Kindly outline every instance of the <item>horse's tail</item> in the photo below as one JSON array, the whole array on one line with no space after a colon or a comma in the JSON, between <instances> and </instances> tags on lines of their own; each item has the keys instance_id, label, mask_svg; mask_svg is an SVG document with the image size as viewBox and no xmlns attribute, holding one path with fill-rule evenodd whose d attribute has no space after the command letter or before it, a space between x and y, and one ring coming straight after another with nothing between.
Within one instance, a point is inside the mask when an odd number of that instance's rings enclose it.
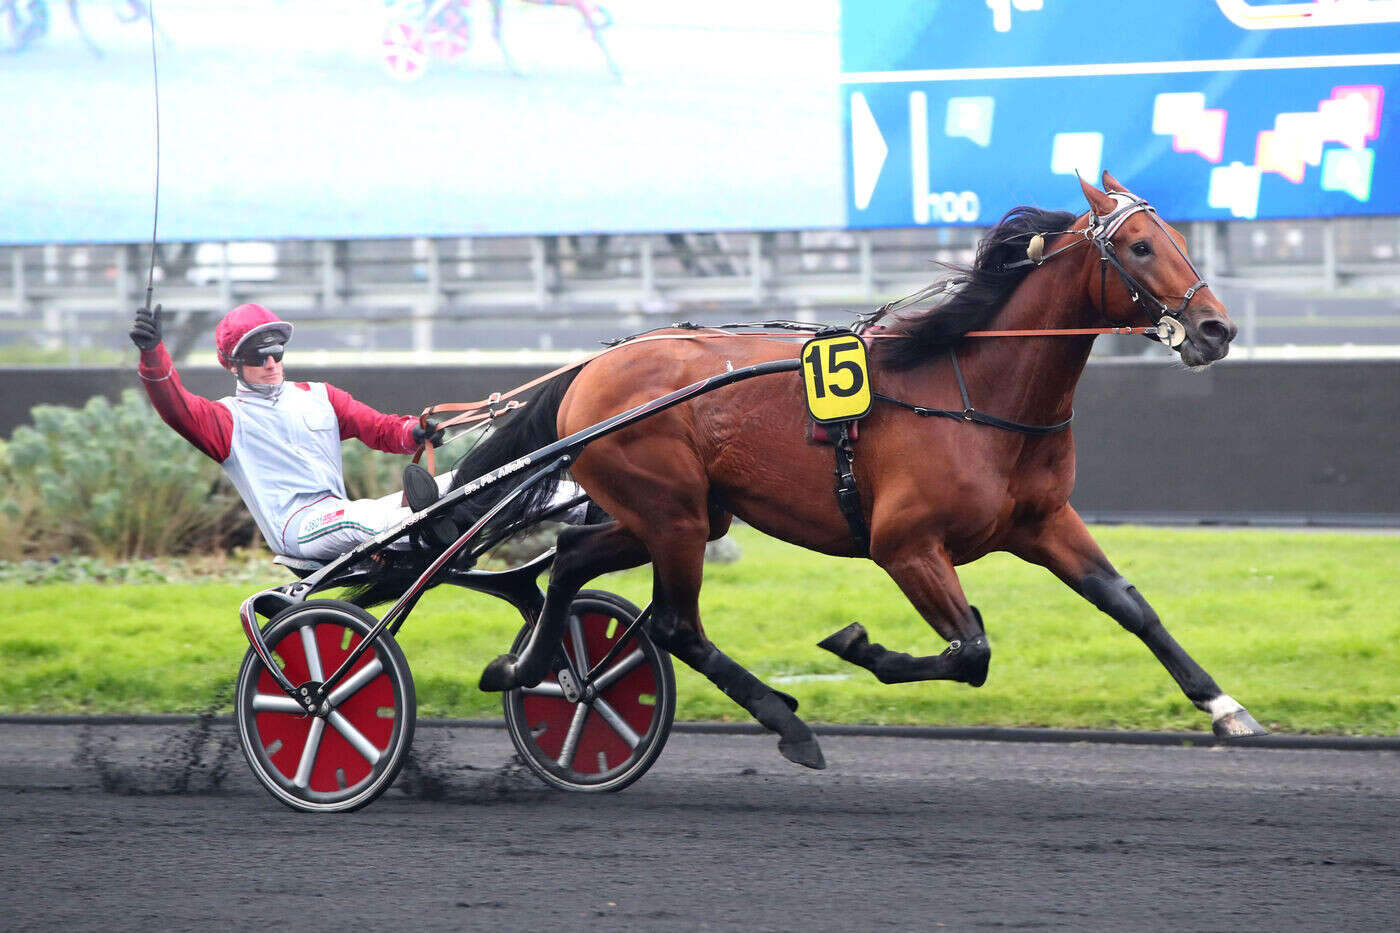
<instances>
[{"instance_id":1,"label":"horse's tail","mask_svg":"<svg viewBox=\"0 0 1400 933\"><path fill-rule=\"evenodd\" d=\"M543 385L524 407L497 421L487 435L457 463L451 486L456 488L558 440L556 421L559 408L566 393L580 370L573 369L556 377ZM543 507L554 495L561 477L557 471L543 480L497 515L485 531L510 525ZM454 519L464 528L477 521L515 487L515 482L508 478L469 498L454 509ZM530 469L521 470L516 480L523 480Z\"/></svg>"},{"instance_id":2,"label":"horse's tail","mask_svg":"<svg viewBox=\"0 0 1400 933\"><path fill-rule=\"evenodd\" d=\"M455 488L557 440L556 417L565 393L577 374L576 368L557 377L538 389L525 406L495 421L484 438L458 461L450 487ZM368 607L400 597L438 555L431 551L414 551L401 557L379 572L371 583L352 589L346 598L358 605ZM543 506L556 492L560 476L556 473L537 484L534 488L502 510L477 537L483 537L522 519ZM528 474L528 468L469 498L452 511L460 532L464 531L482 517Z\"/></svg>"}]
</instances>

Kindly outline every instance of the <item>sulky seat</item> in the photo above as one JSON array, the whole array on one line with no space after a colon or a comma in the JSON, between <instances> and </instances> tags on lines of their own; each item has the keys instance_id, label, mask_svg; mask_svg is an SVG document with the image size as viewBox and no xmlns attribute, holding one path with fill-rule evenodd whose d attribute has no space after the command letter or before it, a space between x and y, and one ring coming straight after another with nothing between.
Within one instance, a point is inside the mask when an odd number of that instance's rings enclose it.
<instances>
[{"instance_id":1,"label":"sulky seat","mask_svg":"<svg viewBox=\"0 0 1400 933\"><path fill-rule=\"evenodd\" d=\"M285 555L274 555L273 562L287 567L302 577L321 569L325 565L321 562L309 559L293 557Z\"/></svg>"}]
</instances>

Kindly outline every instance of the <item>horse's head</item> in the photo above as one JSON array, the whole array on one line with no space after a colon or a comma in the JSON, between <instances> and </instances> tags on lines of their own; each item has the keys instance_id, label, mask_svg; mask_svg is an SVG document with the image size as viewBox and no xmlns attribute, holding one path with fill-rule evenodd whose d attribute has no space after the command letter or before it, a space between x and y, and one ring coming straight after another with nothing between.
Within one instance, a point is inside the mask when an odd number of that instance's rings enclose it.
<instances>
[{"instance_id":1,"label":"horse's head","mask_svg":"<svg viewBox=\"0 0 1400 933\"><path fill-rule=\"evenodd\" d=\"M1099 251L1089 289L1091 301L1109 322L1116 325L1158 324L1158 338L1173 347L1187 366L1201 366L1225 357L1237 330L1224 307L1201 278L1187 256L1184 237L1156 216L1155 209L1133 194L1106 171L1102 175L1103 192L1081 178L1081 186L1092 210L1082 233Z\"/></svg>"}]
</instances>

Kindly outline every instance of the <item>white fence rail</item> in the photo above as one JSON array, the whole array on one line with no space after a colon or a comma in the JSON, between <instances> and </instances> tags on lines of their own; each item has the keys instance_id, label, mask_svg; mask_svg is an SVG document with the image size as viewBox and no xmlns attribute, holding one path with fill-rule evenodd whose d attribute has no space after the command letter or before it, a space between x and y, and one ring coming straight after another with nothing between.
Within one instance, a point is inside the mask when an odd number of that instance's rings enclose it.
<instances>
[{"instance_id":1,"label":"white fence rail","mask_svg":"<svg viewBox=\"0 0 1400 933\"><path fill-rule=\"evenodd\" d=\"M187 351L204 342L218 315L242 301L258 301L303 324L298 344L325 353L395 353L426 361L444 350L542 350L554 353L594 346L599 338L688 318L705 322L782 317L840 321L844 310L863 311L919 288L938 276L940 262L969 262L982 231L971 227L869 231L829 230L581 236L164 244L157 250L156 292L174 324L178 351ZM1386 355L1400 346L1400 218L1183 224L1193 257L1240 324L1239 350L1265 356L1294 352ZM145 292L148 247L119 245L0 247L0 346L6 362L21 362L28 347L54 361L79 362L124 350L125 323ZM1142 341L1102 341L1101 354L1137 354Z\"/></svg>"}]
</instances>

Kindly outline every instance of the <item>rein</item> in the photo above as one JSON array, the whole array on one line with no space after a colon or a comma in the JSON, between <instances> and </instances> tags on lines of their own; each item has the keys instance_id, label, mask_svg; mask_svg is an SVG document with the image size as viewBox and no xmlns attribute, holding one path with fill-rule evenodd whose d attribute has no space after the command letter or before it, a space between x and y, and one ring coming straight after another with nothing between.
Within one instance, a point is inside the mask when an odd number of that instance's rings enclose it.
<instances>
[{"instance_id":1,"label":"rein","mask_svg":"<svg viewBox=\"0 0 1400 933\"><path fill-rule=\"evenodd\" d=\"M568 372L576 370L619 347L659 340L687 339L713 339L739 337L794 339L798 332L815 332L824 326L802 322L763 322L756 325L739 323L720 326L782 326L785 330L742 333L723 332L671 334L644 334L619 340L604 348L504 392L495 392L483 399L464 403L441 403L425 408L419 415L420 425L426 430L429 419L439 414L457 412L453 417L437 424L438 430L492 421L526 405L515 397ZM955 354L950 348L950 355L964 405L963 411L931 409L911 404L880 393L873 393L873 398L903 407L925 417L932 416L946 417L1029 434L1054 433L1068 426L1073 417L1057 425L1037 426L1020 424L978 411L970 406L963 376ZM1061 329L987 331L967 332L964 337L1011 337L1116 334L1146 334L1156 330L1149 327L1105 327ZM435 473L434 444L426 441L423 448L412 457L414 463L424 460L430 473ZM866 339L904 338L903 334L867 333L861 335ZM671 326L698 331L700 326L685 321Z\"/></svg>"},{"instance_id":2,"label":"rein","mask_svg":"<svg viewBox=\"0 0 1400 933\"><path fill-rule=\"evenodd\" d=\"M420 416L421 424L434 415L450 412L459 412L457 416L438 424L439 429L496 419L526 404L513 398L556 377L576 369L617 348L655 340L680 339L715 339L729 337L756 337L783 339L794 339L797 326L790 326L784 331L737 333L728 332L672 334L646 334L631 338L624 338L604 348L504 392L496 392L481 400L463 403L440 403L424 409ZM1103 335L1145 335L1155 333L1156 327L1124 327L970 331L960 336L971 338ZM867 339L904 338L903 334L881 333L862 334ZM804 323L800 329L814 331L821 329L822 325ZM698 325L681 322L670 326L698 330ZM754 325L729 324L716 327L750 326ZM774 322L763 322L760 326L773 326Z\"/></svg>"},{"instance_id":3,"label":"rein","mask_svg":"<svg viewBox=\"0 0 1400 933\"><path fill-rule=\"evenodd\" d=\"M1027 258L1004 267L1040 266L1074 247L1092 243L1100 252L1101 304L1106 290L1106 276L1109 265L1118 273L1133 301L1161 315L1156 325L968 331L960 336L970 338L1123 335L1144 335L1175 348L1185 341L1186 331L1181 318L1193 296L1208 285L1159 220L1152 205L1128 192L1108 191L1117 208L1103 216L1091 213L1088 225L1081 230L1064 230L1052 235L1076 234L1075 240L1045 254L1045 234L1033 234L1026 249ZM491 421L525 405L514 397L584 365L619 347L658 340L752 337L792 339L800 334L820 330L823 325L793 321L770 321L754 323L737 322L708 328L684 321L671 326L693 332L677 334L644 333L613 341L604 348L507 391L492 393L488 398L466 403L441 403L424 409L419 418L423 428L434 415L456 412L454 416L436 426L441 429ZM1172 309L1121 265L1111 239L1131 216L1143 211L1165 235L1197 279ZM1066 429L1074 418L1050 425L1026 425L981 412L972 407L955 350L948 350L963 403L962 411L926 408L875 392L873 398L909 410L922 417L943 417L1031 435L1045 435ZM943 280L861 316L853 329L865 339L900 338L904 334L869 332L879 319L937 295L958 282L958 278ZM425 457L430 472L435 472L434 447L429 441L414 458ZM780 328L773 330L733 333L725 328Z\"/></svg>"}]
</instances>

